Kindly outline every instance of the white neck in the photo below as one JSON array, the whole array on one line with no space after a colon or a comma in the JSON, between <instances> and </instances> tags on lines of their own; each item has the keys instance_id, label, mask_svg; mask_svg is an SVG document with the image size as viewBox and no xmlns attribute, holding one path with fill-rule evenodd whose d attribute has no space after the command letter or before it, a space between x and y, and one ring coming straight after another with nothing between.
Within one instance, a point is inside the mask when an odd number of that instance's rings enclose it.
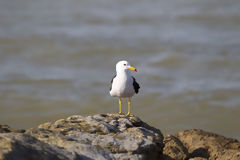
<instances>
[{"instance_id":1,"label":"white neck","mask_svg":"<svg viewBox=\"0 0 240 160\"><path fill-rule=\"evenodd\" d=\"M130 75L129 71L127 70L119 70L116 72L118 76L125 76Z\"/></svg>"}]
</instances>

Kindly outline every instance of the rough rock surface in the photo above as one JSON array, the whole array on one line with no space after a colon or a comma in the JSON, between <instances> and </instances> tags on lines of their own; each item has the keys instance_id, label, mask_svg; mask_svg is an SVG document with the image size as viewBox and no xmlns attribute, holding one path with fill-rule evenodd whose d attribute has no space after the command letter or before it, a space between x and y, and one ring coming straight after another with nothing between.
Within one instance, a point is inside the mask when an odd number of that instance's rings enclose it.
<instances>
[{"instance_id":1,"label":"rough rock surface","mask_svg":"<svg viewBox=\"0 0 240 160\"><path fill-rule=\"evenodd\" d=\"M2 160L6 159L7 160L58 160L73 159L77 159L77 156L72 153L65 150L59 147L47 144L47 143L42 142L31 136L25 134L19 133L1 133L0 136L0 159Z\"/></svg>"},{"instance_id":2,"label":"rough rock surface","mask_svg":"<svg viewBox=\"0 0 240 160\"><path fill-rule=\"evenodd\" d=\"M160 160L228 160L240 160L240 143L236 140L208 132L197 129L181 131L174 135L168 135L164 137L158 129L150 126L135 116L129 117L117 114L99 114L85 117L79 115L75 115L68 118L42 124L37 127L26 130L15 130L6 125L0 125L0 160L23 160L27 159L42 160L96 160L109 160L113 159L122 160L139 160L143 159Z\"/></svg>"},{"instance_id":3,"label":"rough rock surface","mask_svg":"<svg viewBox=\"0 0 240 160\"><path fill-rule=\"evenodd\" d=\"M11 128L7 125L1 125L0 123L0 133L8 133L12 132L19 133L23 133L26 131L22 129L16 130L12 128Z\"/></svg>"},{"instance_id":4,"label":"rough rock surface","mask_svg":"<svg viewBox=\"0 0 240 160\"><path fill-rule=\"evenodd\" d=\"M162 153L161 159L166 160L173 160L171 159L178 160L183 160L187 159L189 154L188 153L187 149L178 138L172 135L168 135L164 137L164 141L165 145L163 151L163 155Z\"/></svg>"},{"instance_id":5,"label":"rough rock surface","mask_svg":"<svg viewBox=\"0 0 240 160\"><path fill-rule=\"evenodd\" d=\"M236 139L228 138L227 138L223 136L212 133L197 129L191 129L193 130L188 130L177 132L176 136L182 143L187 149L189 154L189 158L200 157L198 158L203 158L211 160L217 160L215 159L222 160L240 160L240 143Z\"/></svg>"},{"instance_id":6,"label":"rough rock surface","mask_svg":"<svg viewBox=\"0 0 240 160\"><path fill-rule=\"evenodd\" d=\"M189 130L181 131L174 135L169 135L164 137L164 144L165 144L161 158L161 159L168 160L240 160L240 142L235 139L223 137L223 136L212 133L197 129L191 129L193 130Z\"/></svg>"},{"instance_id":7,"label":"rough rock surface","mask_svg":"<svg viewBox=\"0 0 240 160\"><path fill-rule=\"evenodd\" d=\"M33 128L26 131L26 134L30 135L37 138L39 140L52 145L60 146L64 148L69 151L73 152L78 155L82 158L99 159L158 159L162 152L163 144L163 136L159 130L148 125L136 117L128 117L124 115L114 114L100 114L96 115L90 116L85 117L77 115L64 119L59 120L53 123L45 123L37 127L39 128Z\"/></svg>"}]
</instances>

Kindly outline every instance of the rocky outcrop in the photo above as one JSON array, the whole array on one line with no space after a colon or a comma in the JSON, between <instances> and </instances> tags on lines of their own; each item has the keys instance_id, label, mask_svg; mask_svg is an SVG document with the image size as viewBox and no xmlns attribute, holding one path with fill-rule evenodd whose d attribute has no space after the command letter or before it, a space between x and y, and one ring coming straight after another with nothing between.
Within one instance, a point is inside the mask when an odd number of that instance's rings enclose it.
<instances>
[{"instance_id":1,"label":"rocky outcrop","mask_svg":"<svg viewBox=\"0 0 240 160\"><path fill-rule=\"evenodd\" d=\"M188 159L189 156L187 148L186 148L178 138L172 135L168 135L164 137L164 145L163 154L161 155L161 159L166 160L183 160Z\"/></svg>"},{"instance_id":2,"label":"rocky outcrop","mask_svg":"<svg viewBox=\"0 0 240 160\"><path fill-rule=\"evenodd\" d=\"M11 128L7 125L1 125L0 123L0 133L7 133L12 132L19 133L23 133L26 131L22 129L16 130L12 128Z\"/></svg>"},{"instance_id":3,"label":"rocky outcrop","mask_svg":"<svg viewBox=\"0 0 240 160\"><path fill-rule=\"evenodd\" d=\"M89 116L85 117L77 115L64 119L58 120L53 123L48 122L40 125L36 128L29 129L23 134L12 133L7 136L6 133L1 135L4 140L0 140L5 143L6 139L10 140L11 138L13 143L9 143L8 147L2 148L6 151L0 153L3 159L9 159L9 154L13 155L20 150L19 148L25 148L24 152L28 152L30 146L30 142L34 145L30 149L37 154L37 151L46 153L46 158L42 157L39 159L47 159L53 153L60 156L51 158L49 159L87 159L85 160L94 159L158 159L162 153L163 145L163 136L160 130L150 126L136 117L128 117L124 115L114 114L99 114L97 115ZM24 143L24 138L31 139L29 143ZM18 155L18 157L22 157L24 160L25 155ZM17 149L16 144L21 145ZM37 144L41 147L36 148ZM53 151L49 153L46 151ZM64 157L60 155L67 155ZM64 154L58 154L64 152ZM20 138L13 138L18 137Z\"/></svg>"},{"instance_id":4,"label":"rocky outcrop","mask_svg":"<svg viewBox=\"0 0 240 160\"><path fill-rule=\"evenodd\" d=\"M163 136L160 130L150 126L135 116L129 117L117 114L100 114L86 117L75 115L65 119L60 119L53 123L49 122L42 124L37 127L26 130L15 130L5 125L0 125L0 159L9 160L23 160L27 159L40 160L88 160L108 160L112 159L123 160L128 159L134 160L149 159L153 160L157 159L161 160L212 160L216 159L221 160L240 160L240 144L237 140L200 130L189 130L181 131L174 135Z\"/></svg>"},{"instance_id":5,"label":"rocky outcrop","mask_svg":"<svg viewBox=\"0 0 240 160\"><path fill-rule=\"evenodd\" d=\"M219 135L201 130L197 129L191 129L193 130L189 130L181 131L174 135L169 135L164 137L164 143L165 145L163 150L163 154L161 158L165 160L182 160L186 159L193 160L240 160L240 142L235 139L229 138Z\"/></svg>"},{"instance_id":6,"label":"rocky outcrop","mask_svg":"<svg viewBox=\"0 0 240 160\"><path fill-rule=\"evenodd\" d=\"M38 140L35 138L26 134L18 133L1 133L0 136L0 159L3 160L56 160L73 159L77 159L76 155L75 155L68 151L64 149L57 146L51 145L48 144Z\"/></svg>"},{"instance_id":7,"label":"rocky outcrop","mask_svg":"<svg viewBox=\"0 0 240 160\"><path fill-rule=\"evenodd\" d=\"M176 135L178 138L188 150L189 156L191 158L195 157L199 157L211 160L216 160L214 159L223 160L240 160L240 143L235 139L228 138L213 133L202 131L204 130L192 129L194 130L189 130L178 132Z\"/></svg>"}]
</instances>

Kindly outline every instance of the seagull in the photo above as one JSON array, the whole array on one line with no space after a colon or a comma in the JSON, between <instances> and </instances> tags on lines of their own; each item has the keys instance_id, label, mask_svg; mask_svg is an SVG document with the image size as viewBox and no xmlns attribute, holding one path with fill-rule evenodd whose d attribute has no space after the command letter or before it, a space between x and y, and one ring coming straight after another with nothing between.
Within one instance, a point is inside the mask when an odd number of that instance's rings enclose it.
<instances>
[{"instance_id":1,"label":"seagull","mask_svg":"<svg viewBox=\"0 0 240 160\"><path fill-rule=\"evenodd\" d=\"M133 71L137 72L137 69L136 69L130 65L128 61L122 60L123 61L119 61L116 65L116 74L113 78L111 82L110 93L111 96L119 98L119 114L123 114L121 108L122 104L122 100L121 98L128 98L128 114L127 112L126 116L132 116L131 112L130 114L131 102L131 98L136 92L136 95L139 91L140 86L139 85L136 81L134 77L130 75L130 70Z\"/></svg>"}]
</instances>

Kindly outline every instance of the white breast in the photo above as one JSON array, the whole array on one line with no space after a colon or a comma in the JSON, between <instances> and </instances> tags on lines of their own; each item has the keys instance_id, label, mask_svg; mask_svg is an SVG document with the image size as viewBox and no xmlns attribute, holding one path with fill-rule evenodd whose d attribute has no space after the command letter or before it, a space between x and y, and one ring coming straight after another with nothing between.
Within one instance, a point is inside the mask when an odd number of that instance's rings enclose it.
<instances>
[{"instance_id":1,"label":"white breast","mask_svg":"<svg viewBox=\"0 0 240 160\"><path fill-rule=\"evenodd\" d=\"M113 80L112 84L112 88L110 92L110 95L116 97L120 97L124 98L128 97L132 97L134 94L135 93L133 85L133 79L130 75L124 74L120 75L117 75Z\"/></svg>"}]
</instances>

